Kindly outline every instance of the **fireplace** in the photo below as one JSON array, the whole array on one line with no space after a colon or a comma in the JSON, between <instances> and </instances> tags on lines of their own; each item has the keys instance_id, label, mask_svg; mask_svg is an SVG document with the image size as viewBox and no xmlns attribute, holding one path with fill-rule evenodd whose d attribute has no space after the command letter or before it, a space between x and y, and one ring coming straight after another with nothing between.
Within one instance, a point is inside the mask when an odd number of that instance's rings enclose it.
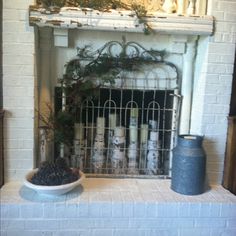
<instances>
[{"instance_id":1,"label":"fireplace","mask_svg":"<svg viewBox=\"0 0 236 236\"><path fill-rule=\"evenodd\" d=\"M54 151L54 157L66 157L71 166L78 167L87 174L103 174L119 176L135 176L143 174L149 176L170 176L172 152L178 131L179 115L181 99L180 92L180 80L176 66L172 63L164 60L165 52L145 49L142 45L136 42L127 42L123 38L123 42L115 41L108 42L94 52L86 46L85 48L78 48L77 56L68 62L60 86L57 90L54 101L56 109L56 116L67 115L72 117L73 123L70 128L68 122L61 125L72 130L73 138L69 132L54 130L54 140L56 140L59 132L63 139L56 147ZM48 126L45 131L40 127L41 137L39 141L41 161L49 158L49 153L44 152L50 148L46 137Z\"/></svg>"},{"instance_id":2,"label":"fireplace","mask_svg":"<svg viewBox=\"0 0 236 236\"><path fill-rule=\"evenodd\" d=\"M99 96L97 101L89 100L80 103L76 110L82 116L75 115L75 125L70 129L76 129L75 136L72 149L63 144L58 148L39 146L40 161L45 159L45 152L40 154L40 150L49 150L49 156L66 156L71 165L79 166L88 174L107 174L111 176L115 173L120 176L129 175L135 176L139 175L171 177L171 169L172 150L175 145L175 139L178 133L190 133L190 123L194 69L194 63L198 38L195 34L206 35L212 33L212 17L196 17L195 32L190 28L185 28L186 24L192 24L192 18L188 17L177 16L172 17L160 14L151 16L146 22L150 21L154 30L165 34L152 34L148 35L140 34L138 43L135 39L137 34L143 31L143 25L139 23L129 11L116 11L99 13L98 11L90 10L81 11L76 8L64 8L58 13L49 17L39 9L31 7L30 16L30 23L38 26L37 31L39 46L39 109L40 114L47 116L47 108L45 104L54 104L54 88L58 83L57 78L65 78L65 73L70 63L75 63L73 47L80 47L79 57L77 63L80 68L80 61L85 61L97 54L105 53L106 56L113 53L117 62L116 69L123 60L129 59L127 67L131 60L138 61L140 65L132 68L132 73L123 68L115 80L115 86L111 87L106 86L99 92L104 96ZM116 137L123 139L124 153L117 152L117 156L113 155L116 145L111 140ZM155 158L148 161L148 153L152 153L148 148L148 143L156 142L155 147ZM116 116L117 123L113 128L109 122L112 116ZM45 132L41 130L43 135L39 135L39 144L45 144L44 136ZM136 127L130 128L130 119L137 118ZM170 26L174 20L179 20L176 28ZM69 104L62 99L62 111ZM86 31L79 32L73 29L79 26ZM103 128L102 133L99 137L98 130L101 125ZM93 52L88 52L88 46L92 46ZM147 133L145 141L140 137ZM50 29L40 27L49 25ZM151 122L158 123L150 127ZM123 58L116 58L124 53ZM103 146L99 151L97 145ZM39 126L44 124L39 120ZM63 71L65 63L67 68ZM137 113L132 118L132 113ZM59 93L59 97L65 97ZM109 133L113 134L109 139Z\"/></svg>"},{"instance_id":3,"label":"fireplace","mask_svg":"<svg viewBox=\"0 0 236 236\"><path fill-rule=\"evenodd\" d=\"M79 22L67 20L76 12L63 11L60 16L31 11L34 20L42 17L42 20L34 21L39 27L29 27L28 12L29 3L34 4L33 0L15 1L3 1L3 85L4 131L4 153L5 183L1 190L1 234L6 235L114 235L138 235L142 236L153 235L229 235L235 235L235 196L231 194L220 185L222 178L227 126L227 118L230 98L235 44L235 2L219 0L208 1L207 14L214 16L215 28L214 35L212 35L212 17L181 16L176 14L160 15L149 18L155 33L150 35L144 35L142 25L138 26L123 12L123 19L118 12L109 19L109 13L91 18L91 11L81 21L87 26L77 28ZM65 195L55 198L40 196L21 185L26 172L37 166L39 146L37 110L48 115L45 103L54 104L55 93L60 93L58 78L62 78L64 71L64 65L76 55L76 46L82 48L86 45L92 45L95 50L100 48L108 41L122 42L122 35L126 37L126 42L139 42L146 50L153 49L158 51L167 50L163 61L172 63L177 69L178 78L177 83L181 92L182 100L179 122L179 132L176 125L171 127L174 133L189 133L204 135L204 145L207 156L207 174L211 188L199 196L187 196L178 194L170 189L170 179L144 178L127 178L87 178L81 187ZM107 96L119 93L122 90L101 87L100 93L106 96L100 100L107 101ZM173 99L179 100L178 96L171 96L176 92L168 87L160 92L165 93ZM127 126L130 120L130 114L136 114L134 105L127 108ZM163 173L159 173L155 176L164 174L168 178L170 164L167 160ZM153 98L154 90L148 89L141 93ZM130 97L130 88L123 88L125 96ZM141 136L142 120L138 124L138 137ZM83 115L91 104L84 102ZM134 90L134 100L140 96L140 91ZM199 0L196 4L207 3L203 0ZM166 107L173 103L170 99ZM86 116L83 121L86 128ZM124 23L126 18L130 24ZM161 102L158 94L157 101ZM139 115L142 110L138 107ZM161 135L161 144L164 142ZM150 123L144 120L144 124Z\"/></svg>"},{"instance_id":4,"label":"fireplace","mask_svg":"<svg viewBox=\"0 0 236 236\"><path fill-rule=\"evenodd\" d=\"M42 21L34 22L43 27L36 27L34 32L33 28L28 26L28 21L26 15L22 14L19 22L12 22L10 15L6 14L4 19L3 58L3 83L4 93L3 104L6 111L4 133L5 161L5 181L22 178L27 171L36 165L36 153L38 153L38 135L36 131L38 126L36 117L35 108L43 112L46 108L37 106L46 102L51 102L54 95L54 88L58 78L62 77L64 66L75 54L75 47L90 44L99 49L106 42L112 40L121 41L121 35L125 36L127 41L139 41L147 49L153 48L160 51L166 49L167 53L165 60L174 64L179 72L181 94L183 98L180 119L180 133L191 133L205 135L205 140L204 144L208 158L207 169L210 182L221 182L223 169L224 153L227 126L228 102L230 95L233 65L234 39L230 28L233 24L230 13L230 8L223 6L221 0L216 3L208 6L208 14L214 15L216 19L216 30L214 36L210 36L212 32L212 20L210 16L203 17L168 15L150 18L155 33L147 36L143 34L141 25L136 27L131 18L123 13L123 19L128 19L129 25L125 25L123 20L119 21L120 13L113 16L113 23L118 22L115 28L110 23L105 13L99 21L96 11L97 18L93 21L88 21L93 13L89 12L86 23L92 23L76 31L78 24L72 21L58 27L59 21L44 19L51 16L44 13ZM63 11L63 20L68 19L74 12ZM22 4L15 6L23 12L28 8L28 1L26 5ZM7 2L3 10L11 11L15 8ZM31 18L40 17L38 12L32 11ZM219 12L219 8L226 13L227 18L223 17ZM16 37L18 32L20 36L17 42L10 40ZM173 26L172 21L178 22ZM97 41L93 42L96 37Z\"/></svg>"},{"instance_id":5,"label":"fireplace","mask_svg":"<svg viewBox=\"0 0 236 236\"><path fill-rule=\"evenodd\" d=\"M47 113L47 108L44 104L54 104L54 88L58 83L58 78L64 78L70 64L76 64L76 51L69 44L79 47L77 62L80 68L80 62L96 57L96 54L115 54L110 58L116 57L117 65L125 59L140 61L132 73L123 69L115 80L115 84L110 87L106 86L100 92L103 96L96 101L88 100L84 103L83 102L76 108L83 117L76 117L75 126L78 127L76 132L82 133L83 139L76 137L71 151L64 145L60 148L53 149L57 156L66 156L71 165L79 166L88 174L107 174L112 177L118 164L122 170L118 171L118 176L134 176L141 175L161 177L171 177L171 169L172 150L175 145L175 139L178 133L190 133L191 104L194 70L194 64L196 52L197 38L190 30L183 30L183 24L178 26L182 31L180 35L175 35L172 30L166 35L139 35L139 42L135 41L136 35L131 26L128 32L115 32L123 30L122 27L127 27L123 21L121 22L115 14L113 19L122 24L119 29L114 29L110 32L104 31L105 25L110 30L110 26L106 20L108 16L103 15L100 23L96 27L101 31L93 31L87 30L79 32L72 29L52 29L38 28L39 54L39 113ZM113 139L115 135L109 138L108 132L115 132L115 127L111 128L108 122L110 113L117 116L117 127L123 128L118 137L123 135L124 156L119 158L112 155L114 144L108 139ZM37 10L33 9L30 16L33 24L48 24L53 27L54 21L48 21L44 15L39 15ZM158 137L155 145L157 160L153 163L152 159L148 162L148 143L154 141L150 138L151 132ZM142 146L141 136L144 131L143 127L153 121L157 123L156 128L147 127L147 139ZM130 125L131 112L138 110L136 115L138 119L135 130L131 132ZM207 28L208 34L213 30L209 25L209 19L196 18L201 27ZM66 17L74 17L75 9L66 9L62 14ZM104 126L100 140L102 144L97 141L97 126ZM132 132L137 136L132 149L131 143ZM96 145L102 145L99 156L95 153ZM148 169L148 165L155 165L155 171ZM126 54L124 58L117 57L125 50ZM69 105L62 99L63 106L59 109ZM121 15L129 22L131 17ZM45 152L41 156L41 161L45 159ZM40 151L48 148L39 147ZM112 13L104 13L110 17ZM52 47L53 40L56 47ZM136 100L141 96L143 100ZM46 143L40 139L39 143ZM52 153L52 146L48 151ZM97 17L92 11L93 17ZM193 21L189 17L187 21ZM206 30L200 34L206 34ZM114 101L114 97L119 98ZM140 31L139 26L136 30ZM54 70L50 71L51 66ZM140 89L143 93L138 92Z\"/></svg>"}]
</instances>

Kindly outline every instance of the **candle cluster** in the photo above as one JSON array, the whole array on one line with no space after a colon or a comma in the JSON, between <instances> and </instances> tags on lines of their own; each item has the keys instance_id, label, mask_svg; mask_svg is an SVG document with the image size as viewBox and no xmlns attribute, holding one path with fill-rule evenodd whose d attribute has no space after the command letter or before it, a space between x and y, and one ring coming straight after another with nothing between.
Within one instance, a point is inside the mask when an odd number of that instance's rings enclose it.
<instances>
[{"instance_id":1,"label":"candle cluster","mask_svg":"<svg viewBox=\"0 0 236 236\"><path fill-rule=\"evenodd\" d=\"M82 169L87 164L92 172L96 174L104 174L104 170L109 174L129 174L133 175L144 174L154 175L158 174L159 162L159 152L160 148L159 141L159 125L157 121L153 119L148 121L148 124L139 124L139 108L135 107L129 109L128 120L127 118L128 124L121 126L121 120L118 114L114 113L108 114L108 117L97 116L96 120L96 124L94 127L91 123L89 126L81 123L75 123L74 155L72 157L72 163Z\"/></svg>"}]
</instances>

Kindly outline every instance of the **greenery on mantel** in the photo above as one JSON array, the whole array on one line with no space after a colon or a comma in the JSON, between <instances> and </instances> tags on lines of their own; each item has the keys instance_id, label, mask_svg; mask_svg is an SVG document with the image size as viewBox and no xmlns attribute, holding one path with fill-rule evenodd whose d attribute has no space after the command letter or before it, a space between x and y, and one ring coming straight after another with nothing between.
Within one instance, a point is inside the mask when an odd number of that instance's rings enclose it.
<instances>
[{"instance_id":1,"label":"greenery on mantel","mask_svg":"<svg viewBox=\"0 0 236 236\"><path fill-rule=\"evenodd\" d=\"M65 6L66 7L73 7L90 8L95 9L101 11L106 11L110 9L121 9L132 10L139 4L131 4L125 3L119 0L38 0L36 1L37 5L42 5L42 6L47 8L50 7L58 7L60 8ZM143 6L141 5L141 7L145 7Z\"/></svg>"},{"instance_id":2,"label":"greenery on mantel","mask_svg":"<svg viewBox=\"0 0 236 236\"><path fill-rule=\"evenodd\" d=\"M86 8L90 8L95 10L104 11L108 11L111 9L122 9L129 10L133 11L138 19L140 24L143 24L144 28L144 34L150 34L152 31L152 29L145 19L146 16L147 18L147 11L144 5L137 4L135 3L129 4L122 2L119 0L37 0L37 5L47 8L54 7L52 8L71 7L78 7L83 8L86 12Z\"/></svg>"}]
</instances>

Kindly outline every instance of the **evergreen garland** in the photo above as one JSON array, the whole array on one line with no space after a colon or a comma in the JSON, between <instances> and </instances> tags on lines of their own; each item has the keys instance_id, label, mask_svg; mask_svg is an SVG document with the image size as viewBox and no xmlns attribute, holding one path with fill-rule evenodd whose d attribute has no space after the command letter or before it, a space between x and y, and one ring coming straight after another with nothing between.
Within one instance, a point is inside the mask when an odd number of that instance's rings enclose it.
<instances>
[{"instance_id":1,"label":"evergreen garland","mask_svg":"<svg viewBox=\"0 0 236 236\"><path fill-rule=\"evenodd\" d=\"M110 9L117 9L117 8L121 9L130 10L134 11L136 15L139 20L139 23L144 25L144 34L149 34L153 31L152 30L150 26L147 22L145 18L147 15L147 11L143 5L135 4L127 4L123 3L119 0L37 0L37 5L40 5L46 8L53 7L58 7L60 8L64 6L71 7L89 8L101 11L107 11Z\"/></svg>"}]
</instances>

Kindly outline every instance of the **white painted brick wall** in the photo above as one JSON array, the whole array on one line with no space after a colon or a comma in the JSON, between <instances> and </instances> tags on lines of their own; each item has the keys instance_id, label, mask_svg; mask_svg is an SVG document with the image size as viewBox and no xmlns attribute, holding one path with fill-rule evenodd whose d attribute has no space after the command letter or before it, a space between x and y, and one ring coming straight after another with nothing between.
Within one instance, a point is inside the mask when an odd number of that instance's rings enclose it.
<instances>
[{"instance_id":1,"label":"white painted brick wall","mask_svg":"<svg viewBox=\"0 0 236 236\"><path fill-rule=\"evenodd\" d=\"M22 178L25 174L27 170L32 169L33 165L33 153L34 145L33 141L34 133L34 88L35 74L34 33L32 27L29 27L28 19L28 9L29 5L35 2L32 0L11 0L13 1L4 0L3 3L3 106L6 111L4 123L4 133L5 181L7 181Z\"/></svg>"},{"instance_id":2,"label":"white painted brick wall","mask_svg":"<svg viewBox=\"0 0 236 236\"><path fill-rule=\"evenodd\" d=\"M232 79L235 52L236 24L235 17L236 1L212 0L209 7L210 11L208 14L213 15L215 18L216 31L212 37L208 38L208 42L204 41L205 47L198 48L197 63L204 59L204 64L203 68L195 67L201 70L200 77L204 83L200 84L199 79L195 77L196 84L193 99L193 105L191 129L193 133L201 134L205 136L205 149L207 154L208 162L207 167L208 177L211 181L221 183L222 179L223 166L227 131L227 117L229 113L229 106L231 93ZM204 54L205 48L207 48L208 52L207 58ZM199 96L203 96L203 98L199 100ZM209 146L209 142L214 145ZM195 74L199 75L199 71Z\"/></svg>"},{"instance_id":3,"label":"white painted brick wall","mask_svg":"<svg viewBox=\"0 0 236 236\"><path fill-rule=\"evenodd\" d=\"M126 179L122 180L116 179L95 179L89 178L82 183L83 187L75 190L65 195L53 198L53 197L40 196L31 190L22 186L22 183L16 182L5 185L1 192L1 235L13 236L23 235L38 236L36 235L63 236L76 236L80 235L93 236L125 236L129 235L138 236L187 236L191 235L199 236L203 235L208 236L234 236L236 232L236 196L219 186L211 186L210 190L201 195L193 196L187 196L178 194L171 190L169 180L154 180ZM127 196L120 201L116 196ZM166 196L170 196L168 201Z\"/></svg>"},{"instance_id":4,"label":"white painted brick wall","mask_svg":"<svg viewBox=\"0 0 236 236\"><path fill-rule=\"evenodd\" d=\"M28 6L35 2L32 0L3 0L3 84L4 98L3 102L6 112L4 129L5 139L6 172L5 177L6 181L21 178L27 170L33 168L33 155L29 158L29 153L33 153L34 149L34 144L33 140L34 136L34 103L35 59L35 48L33 28L28 25ZM208 165L208 169L209 179L214 181L221 182L222 174L222 165L224 157L225 146L227 127L227 122L226 118L229 111L229 103L231 92L231 86L236 37L236 26L235 17L236 1L211 0L209 4L210 13L216 18L216 30L213 36L208 38L202 37L199 41L197 60L198 64L196 67L197 71L195 81L195 91L193 99L193 107L191 127L192 133L205 135L205 142L213 142L215 147L220 146L221 148L206 150L210 161L215 160L214 165ZM21 166L17 160L20 160L24 160ZM23 158L24 153L28 154ZM15 157L18 152L19 156Z\"/></svg>"}]
</instances>

